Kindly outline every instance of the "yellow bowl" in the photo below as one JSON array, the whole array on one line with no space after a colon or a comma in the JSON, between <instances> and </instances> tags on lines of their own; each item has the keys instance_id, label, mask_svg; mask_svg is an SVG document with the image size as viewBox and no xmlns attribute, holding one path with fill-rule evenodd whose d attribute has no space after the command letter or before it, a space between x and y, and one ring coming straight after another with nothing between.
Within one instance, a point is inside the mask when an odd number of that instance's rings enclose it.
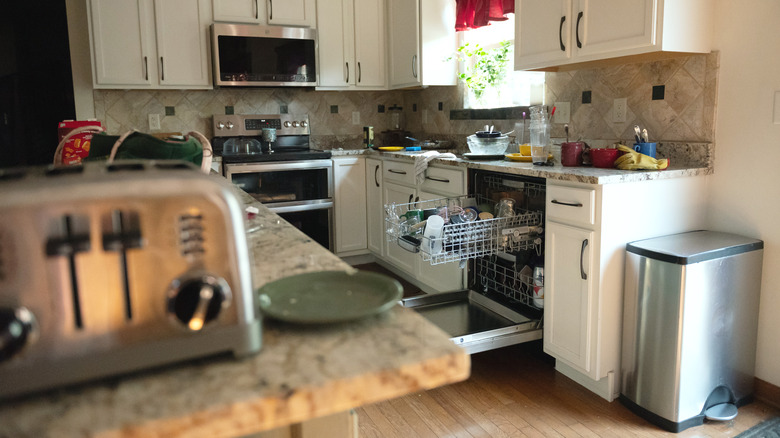
<instances>
[{"instance_id":1,"label":"yellow bowl","mask_svg":"<svg viewBox=\"0 0 780 438\"><path fill-rule=\"evenodd\" d=\"M404 147L398 146L388 146L384 147L379 147L378 149L382 151L400 151L405 149Z\"/></svg>"},{"instance_id":2,"label":"yellow bowl","mask_svg":"<svg viewBox=\"0 0 780 438\"><path fill-rule=\"evenodd\" d=\"M519 145L519 153L524 156L530 156L531 154L531 148L530 144L521 144L523 145Z\"/></svg>"}]
</instances>

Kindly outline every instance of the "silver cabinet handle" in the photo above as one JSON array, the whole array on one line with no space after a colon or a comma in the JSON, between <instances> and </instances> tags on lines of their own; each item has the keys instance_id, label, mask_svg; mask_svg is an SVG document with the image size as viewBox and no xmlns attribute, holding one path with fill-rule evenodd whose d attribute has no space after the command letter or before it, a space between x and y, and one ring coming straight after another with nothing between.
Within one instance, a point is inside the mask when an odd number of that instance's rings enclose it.
<instances>
[{"instance_id":1,"label":"silver cabinet handle","mask_svg":"<svg viewBox=\"0 0 780 438\"><path fill-rule=\"evenodd\" d=\"M553 199L551 202L551 203L565 206L578 207L583 207L583 204L578 202L576 203L572 203L560 201Z\"/></svg>"},{"instance_id":2,"label":"silver cabinet handle","mask_svg":"<svg viewBox=\"0 0 780 438\"><path fill-rule=\"evenodd\" d=\"M448 183L451 181L448 179L438 178L426 176L425 179L444 183Z\"/></svg>"},{"instance_id":3,"label":"silver cabinet handle","mask_svg":"<svg viewBox=\"0 0 780 438\"><path fill-rule=\"evenodd\" d=\"M413 77L416 78L417 78L416 64L417 55L415 53L412 58L412 69Z\"/></svg>"},{"instance_id":4,"label":"silver cabinet handle","mask_svg":"<svg viewBox=\"0 0 780 438\"><path fill-rule=\"evenodd\" d=\"M357 82L360 83L361 81L362 76L361 63L359 62L357 62L358 72Z\"/></svg>"},{"instance_id":5,"label":"silver cabinet handle","mask_svg":"<svg viewBox=\"0 0 780 438\"><path fill-rule=\"evenodd\" d=\"M260 0L255 0L254 4L255 8L255 19L257 20L259 17L259 8L258 1Z\"/></svg>"},{"instance_id":6,"label":"silver cabinet handle","mask_svg":"<svg viewBox=\"0 0 780 438\"><path fill-rule=\"evenodd\" d=\"M269 0L270 11L269 12L269 20L272 20L273 18L273 0Z\"/></svg>"},{"instance_id":7,"label":"silver cabinet handle","mask_svg":"<svg viewBox=\"0 0 780 438\"><path fill-rule=\"evenodd\" d=\"M388 169L388 172L398 174L405 175L408 173L405 171L401 171L393 169Z\"/></svg>"},{"instance_id":8,"label":"silver cabinet handle","mask_svg":"<svg viewBox=\"0 0 780 438\"><path fill-rule=\"evenodd\" d=\"M380 187L377 176L379 168L379 165L376 165L375 169L375 173L374 178L375 176L375 181L376 187Z\"/></svg>"},{"instance_id":9,"label":"silver cabinet handle","mask_svg":"<svg viewBox=\"0 0 780 438\"><path fill-rule=\"evenodd\" d=\"M345 62L345 69L346 81L348 84L349 80L349 67L348 62Z\"/></svg>"},{"instance_id":10,"label":"silver cabinet handle","mask_svg":"<svg viewBox=\"0 0 780 438\"><path fill-rule=\"evenodd\" d=\"M145 71L144 76L145 80L149 81L148 80L148 61L147 56L144 56L144 69Z\"/></svg>"},{"instance_id":11,"label":"silver cabinet handle","mask_svg":"<svg viewBox=\"0 0 780 438\"><path fill-rule=\"evenodd\" d=\"M161 81L163 81L165 80L164 75L164 61L162 56L160 57L161 73Z\"/></svg>"},{"instance_id":12,"label":"silver cabinet handle","mask_svg":"<svg viewBox=\"0 0 780 438\"><path fill-rule=\"evenodd\" d=\"M414 196L414 194L410 194L408 202L409 203L411 204Z\"/></svg>"},{"instance_id":13,"label":"silver cabinet handle","mask_svg":"<svg viewBox=\"0 0 780 438\"><path fill-rule=\"evenodd\" d=\"M580 263L581 277L583 280L587 280L587 274L585 273L583 264L584 254L585 249L588 244L588 239L584 239L582 243L581 252Z\"/></svg>"}]
</instances>

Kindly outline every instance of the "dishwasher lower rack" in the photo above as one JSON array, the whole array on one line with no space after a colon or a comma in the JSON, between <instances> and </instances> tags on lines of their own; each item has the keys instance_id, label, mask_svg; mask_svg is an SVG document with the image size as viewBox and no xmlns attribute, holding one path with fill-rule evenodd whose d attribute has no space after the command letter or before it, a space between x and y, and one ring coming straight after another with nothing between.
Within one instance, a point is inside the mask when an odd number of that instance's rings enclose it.
<instances>
[{"instance_id":1,"label":"dishwasher lower rack","mask_svg":"<svg viewBox=\"0 0 780 438\"><path fill-rule=\"evenodd\" d=\"M484 210L492 207L494 201L480 196L462 196L401 204L385 204L386 235L388 242L396 242L403 248L413 252L420 252L423 259L434 265L492 255L497 253L533 249L541 250L543 233L541 213L515 209L515 216L484 219L458 223L453 223L448 216L448 210L453 210L453 206L482 206ZM426 211L445 217L445 224L440 235L426 235L424 222L418 222L419 218L407 217L409 212L419 210Z\"/></svg>"},{"instance_id":2,"label":"dishwasher lower rack","mask_svg":"<svg viewBox=\"0 0 780 438\"><path fill-rule=\"evenodd\" d=\"M506 298L509 302L521 304L535 310L542 310L544 305L543 296L543 277L538 283L534 284L532 267L526 266L520 269L513 263L503 258L499 254L477 258L474 263L474 288L481 287L481 292L498 294ZM535 296L535 288L542 292Z\"/></svg>"}]
</instances>

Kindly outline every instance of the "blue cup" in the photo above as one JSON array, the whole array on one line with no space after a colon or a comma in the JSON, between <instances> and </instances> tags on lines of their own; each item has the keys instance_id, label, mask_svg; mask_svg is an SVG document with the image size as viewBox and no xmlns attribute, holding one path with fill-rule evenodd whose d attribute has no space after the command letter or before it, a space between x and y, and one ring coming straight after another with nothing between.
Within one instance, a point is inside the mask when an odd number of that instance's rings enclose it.
<instances>
[{"instance_id":1,"label":"blue cup","mask_svg":"<svg viewBox=\"0 0 780 438\"><path fill-rule=\"evenodd\" d=\"M656 149L657 143L634 143L634 150L642 154L647 155L653 158L656 158Z\"/></svg>"}]
</instances>

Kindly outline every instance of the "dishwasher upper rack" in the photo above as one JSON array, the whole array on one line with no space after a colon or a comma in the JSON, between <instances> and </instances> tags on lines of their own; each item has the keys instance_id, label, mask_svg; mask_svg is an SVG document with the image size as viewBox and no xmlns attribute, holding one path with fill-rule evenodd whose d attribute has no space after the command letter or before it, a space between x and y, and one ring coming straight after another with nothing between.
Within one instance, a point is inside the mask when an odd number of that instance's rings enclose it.
<instances>
[{"instance_id":1,"label":"dishwasher upper rack","mask_svg":"<svg viewBox=\"0 0 780 438\"><path fill-rule=\"evenodd\" d=\"M419 247L413 250L421 253L423 260L435 265L491 255L501 252L534 249L541 250L543 230L541 213L515 209L515 216L490 219L459 223L445 223L441 237L424 237L422 227L409 226L403 217L409 210L424 210L434 208L439 209L453 204L467 206L492 206L494 201L479 195L475 196L463 196L444 198L401 204L394 204L385 205L386 236L388 242L399 242L403 236L412 235L420 241ZM403 248L409 250L409 244L399 244Z\"/></svg>"}]
</instances>

